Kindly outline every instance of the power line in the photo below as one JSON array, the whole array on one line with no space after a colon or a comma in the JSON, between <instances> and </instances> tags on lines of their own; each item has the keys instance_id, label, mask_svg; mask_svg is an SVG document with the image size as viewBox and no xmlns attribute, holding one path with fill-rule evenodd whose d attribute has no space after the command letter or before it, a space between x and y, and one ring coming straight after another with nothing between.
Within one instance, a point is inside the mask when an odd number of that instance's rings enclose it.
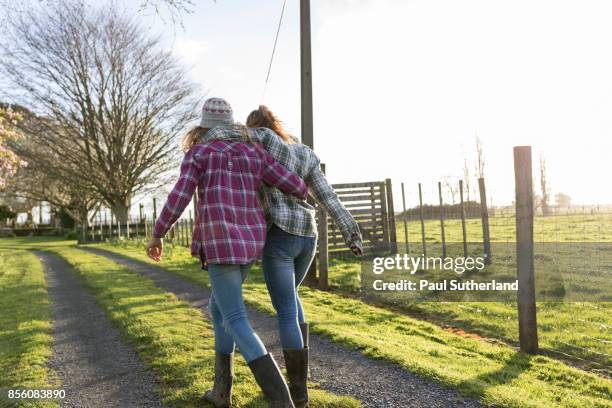
<instances>
[{"instance_id":1,"label":"power line","mask_svg":"<svg viewBox=\"0 0 612 408\"><path fill-rule=\"evenodd\" d=\"M282 24L285 9L286 1L287 0L283 0L282 8L275 37L271 57L269 63L266 77L262 94L262 102L263 102L268 84L272 66L275 55L276 48L281 26Z\"/></svg>"}]
</instances>

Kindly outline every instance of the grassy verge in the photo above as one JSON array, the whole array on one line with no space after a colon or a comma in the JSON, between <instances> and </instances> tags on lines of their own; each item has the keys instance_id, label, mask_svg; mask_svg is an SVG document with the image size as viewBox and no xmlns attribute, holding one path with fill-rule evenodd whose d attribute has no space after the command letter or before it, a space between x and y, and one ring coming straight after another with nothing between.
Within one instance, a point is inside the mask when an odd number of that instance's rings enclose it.
<instances>
[{"instance_id":1,"label":"grassy verge","mask_svg":"<svg viewBox=\"0 0 612 408\"><path fill-rule=\"evenodd\" d=\"M60 386L54 374L47 366L47 362L52 353L51 314L42 264L35 255L25 251L5 250L0 248L0 389L4 393L9 389L19 388L46 389ZM52 401L39 401L37 402L23 402L20 406L43 407L55 407L59 405ZM5 399L6 395L1 395L0 406Z\"/></svg>"},{"instance_id":2,"label":"grassy verge","mask_svg":"<svg viewBox=\"0 0 612 408\"><path fill-rule=\"evenodd\" d=\"M528 356L504 345L492 344L481 340L455 335L435 325L335 294L303 288L300 294L314 332L325 334L333 340L358 349L366 355L394 362L418 374L456 388L465 394L474 396L487 404L509 407L535 407L552 406L575 407L610 407L612 398L612 381L572 367L544 356ZM186 249L175 247L170 257L166 257L161 266L171 272L203 285L208 285L207 276L199 268ZM255 269L245 287L245 300L264 312L273 313L269 298L259 272ZM112 245L97 245L103 248L142 261L149 262L140 246L126 244L122 246Z\"/></svg>"},{"instance_id":3,"label":"grassy verge","mask_svg":"<svg viewBox=\"0 0 612 408\"><path fill-rule=\"evenodd\" d=\"M46 249L60 256L73 266L85 286L94 293L100 306L105 310L113 323L119 327L143 360L156 374L160 393L165 403L174 406L188 407L203 406L199 399L206 389L212 386L214 361L214 352L212 327L199 310L179 300L173 295L159 290L151 281L128 269L106 259L69 246L48 246ZM242 359L238 358L236 363L235 404L241 407L267 407L250 371ZM316 407L359 407L359 403L352 398L336 396L321 390L313 390L311 406Z\"/></svg>"},{"instance_id":4,"label":"grassy verge","mask_svg":"<svg viewBox=\"0 0 612 408\"><path fill-rule=\"evenodd\" d=\"M537 308L540 347L552 355L593 371L610 372L612 360L612 344L610 340L612 320L612 303L603 301L575 302L538 301ZM511 344L518 344L518 319L516 301L480 302L438 302L414 301L403 293L377 292L369 291L368 295L379 303L431 321L438 324L468 331L485 337L498 339ZM333 289L352 296L361 296L361 264L353 259L331 259L330 264L330 283ZM385 281L393 281L404 277L385 274ZM510 268L510 265L496 265L490 266L490 269ZM601 292L608 290L610 282L600 284ZM605 279L603 271L598 275Z\"/></svg>"}]
</instances>

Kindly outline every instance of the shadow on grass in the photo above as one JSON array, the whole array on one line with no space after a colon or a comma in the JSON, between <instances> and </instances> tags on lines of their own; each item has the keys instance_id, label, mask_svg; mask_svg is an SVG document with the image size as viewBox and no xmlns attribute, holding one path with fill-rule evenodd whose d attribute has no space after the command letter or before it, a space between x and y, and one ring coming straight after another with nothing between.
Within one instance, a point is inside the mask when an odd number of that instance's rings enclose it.
<instances>
[{"instance_id":1,"label":"shadow on grass","mask_svg":"<svg viewBox=\"0 0 612 408\"><path fill-rule=\"evenodd\" d=\"M459 383L457 387L464 392L482 397L489 388L510 383L513 380L517 378L524 372L530 368L532 359L535 357L522 352L515 352L510 359L506 360L503 366L499 369L483 373L471 378L465 380Z\"/></svg>"}]
</instances>

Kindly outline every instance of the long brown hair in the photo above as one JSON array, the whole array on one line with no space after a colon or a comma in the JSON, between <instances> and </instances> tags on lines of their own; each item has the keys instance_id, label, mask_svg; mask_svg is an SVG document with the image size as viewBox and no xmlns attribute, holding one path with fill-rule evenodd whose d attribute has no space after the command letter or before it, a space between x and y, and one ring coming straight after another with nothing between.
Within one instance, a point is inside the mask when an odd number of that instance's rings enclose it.
<instances>
[{"instance_id":1,"label":"long brown hair","mask_svg":"<svg viewBox=\"0 0 612 408\"><path fill-rule=\"evenodd\" d=\"M247 127L263 127L271 129L287 143L294 143L295 141L284 128L281 121L278 118L266 105L260 105L258 109L253 111L248 115L246 123Z\"/></svg>"},{"instance_id":2,"label":"long brown hair","mask_svg":"<svg viewBox=\"0 0 612 408\"><path fill-rule=\"evenodd\" d=\"M181 144L182 149L186 152L190 149L197 144L199 139L204 136L205 133L208 132L209 128L205 128L200 126L196 126L190 130L184 135L182 139Z\"/></svg>"}]
</instances>

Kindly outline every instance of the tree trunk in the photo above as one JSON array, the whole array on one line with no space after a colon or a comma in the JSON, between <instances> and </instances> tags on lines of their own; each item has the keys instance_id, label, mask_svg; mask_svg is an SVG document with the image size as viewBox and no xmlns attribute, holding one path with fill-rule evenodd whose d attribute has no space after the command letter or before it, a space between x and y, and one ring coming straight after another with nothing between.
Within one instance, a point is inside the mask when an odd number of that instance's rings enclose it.
<instances>
[{"instance_id":1,"label":"tree trunk","mask_svg":"<svg viewBox=\"0 0 612 408\"><path fill-rule=\"evenodd\" d=\"M126 198L125 200L117 201L111 204L111 209L115 216L118 222L123 223L121 224L127 223L128 219L130 206L129 204L130 200Z\"/></svg>"},{"instance_id":2,"label":"tree trunk","mask_svg":"<svg viewBox=\"0 0 612 408\"><path fill-rule=\"evenodd\" d=\"M88 214L89 212L86 206L81 206L79 209L79 221L81 225L81 227L88 227L89 225L89 221Z\"/></svg>"}]
</instances>

